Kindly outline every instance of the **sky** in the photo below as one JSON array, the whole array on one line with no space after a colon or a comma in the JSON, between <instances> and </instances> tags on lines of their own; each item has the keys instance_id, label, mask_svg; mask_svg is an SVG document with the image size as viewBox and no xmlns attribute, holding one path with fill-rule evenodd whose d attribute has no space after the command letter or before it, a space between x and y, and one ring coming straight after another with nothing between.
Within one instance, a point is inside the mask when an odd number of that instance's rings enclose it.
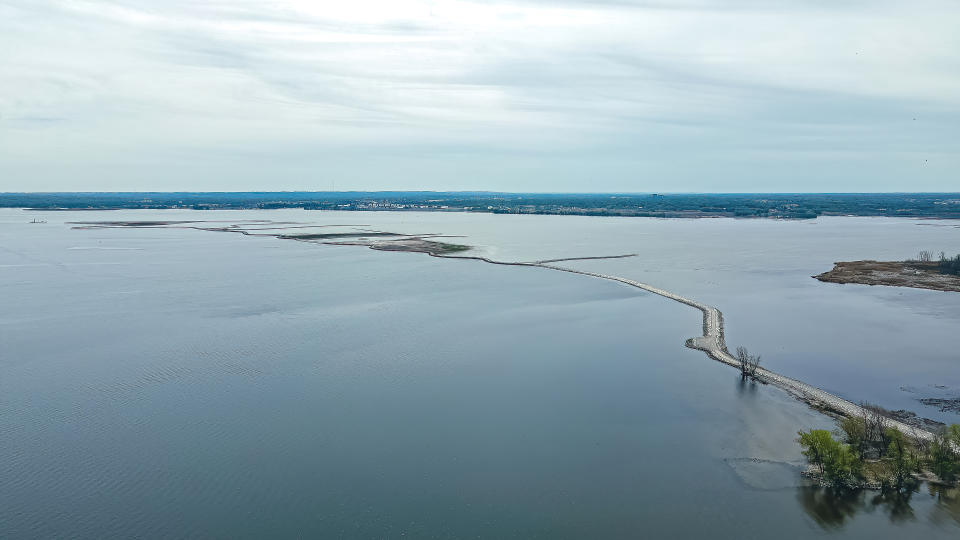
<instances>
[{"instance_id":1,"label":"sky","mask_svg":"<svg viewBox=\"0 0 960 540\"><path fill-rule=\"evenodd\" d=\"M161 0L0 0L0 191L484 190L526 192L785 192L960 191L960 2L861 0L488 0L484 1L356 0L345 1Z\"/></svg>"}]
</instances>

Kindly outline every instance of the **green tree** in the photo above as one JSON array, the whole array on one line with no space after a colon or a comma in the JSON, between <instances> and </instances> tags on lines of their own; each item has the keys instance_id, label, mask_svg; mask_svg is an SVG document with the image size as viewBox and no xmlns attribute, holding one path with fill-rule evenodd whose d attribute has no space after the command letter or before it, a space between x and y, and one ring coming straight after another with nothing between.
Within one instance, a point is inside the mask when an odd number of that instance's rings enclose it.
<instances>
[{"instance_id":1,"label":"green tree","mask_svg":"<svg viewBox=\"0 0 960 540\"><path fill-rule=\"evenodd\" d=\"M818 467L821 474L825 474L824 465L826 460L832 446L835 442L830 434L828 430L810 430L807 432L798 432L800 445L805 449L802 452L810 462Z\"/></svg>"},{"instance_id":2,"label":"green tree","mask_svg":"<svg viewBox=\"0 0 960 540\"><path fill-rule=\"evenodd\" d=\"M936 435L930 446L930 462L931 468L941 479L950 480L960 471L960 457L957 453L957 449L960 448L960 425L953 424Z\"/></svg>"},{"instance_id":3,"label":"green tree","mask_svg":"<svg viewBox=\"0 0 960 540\"><path fill-rule=\"evenodd\" d=\"M828 482L835 487L843 487L848 485L857 477L861 476L861 463L849 446L835 441L835 446L832 447L825 464L825 476Z\"/></svg>"},{"instance_id":4,"label":"green tree","mask_svg":"<svg viewBox=\"0 0 960 540\"><path fill-rule=\"evenodd\" d=\"M809 461L818 467L825 481L835 487L842 487L850 483L855 477L860 475L860 462L848 444L843 444L833 438L828 430L811 430L807 432L798 432L799 437L798 441L804 449L803 453Z\"/></svg>"},{"instance_id":5,"label":"green tree","mask_svg":"<svg viewBox=\"0 0 960 540\"><path fill-rule=\"evenodd\" d=\"M960 448L960 424L951 424L946 430L946 436L956 447Z\"/></svg>"},{"instance_id":6,"label":"green tree","mask_svg":"<svg viewBox=\"0 0 960 540\"><path fill-rule=\"evenodd\" d=\"M954 474L954 462L952 452L947 439L937 436L931 444L930 453L930 461L931 469L942 479L948 480L952 478Z\"/></svg>"},{"instance_id":7,"label":"green tree","mask_svg":"<svg viewBox=\"0 0 960 540\"><path fill-rule=\"evenodd\" d=\"M890 441L888 447L887 451L889 467L894 486L898 489L902 488L913 467L913 462L907 441L903 434L898 430L892 428L888 428L885 433L885 438Z\"/></svg>"},{"instance_id":8,"label":"green tree","mask_svg":"<svg viewBox=\"0 0 960 540\"><path fill-rule=\"evenodd\" d=\"M840 422L840 427L844 434L846 443L856 450L859 459L863 460L869 444L867 437L867 431L865 419L861 417L845 417Z\"/></svg>"}]
</instances>

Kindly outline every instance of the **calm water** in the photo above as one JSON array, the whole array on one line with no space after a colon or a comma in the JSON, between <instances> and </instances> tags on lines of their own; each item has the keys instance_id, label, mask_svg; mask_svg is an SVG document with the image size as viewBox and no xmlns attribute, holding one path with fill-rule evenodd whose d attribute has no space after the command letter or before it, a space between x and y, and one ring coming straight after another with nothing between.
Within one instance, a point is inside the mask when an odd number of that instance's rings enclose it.
<instances>
[{"instance_id":1,"label":"calm water","mask_svg":"<svg viewBox=\"0 0 960 540\"><path fill-rule=\"evenodd\" d=\"M822 219L813 224L715 220L687 221L448 214L326 213L295 211L46 213L47 225L26 224L35 214L0 209L0 535L7 537L77 537L624 538L666 536L765 538L916 536L954 538L960 531L960 495L922 491L905 500L874 500L873 493L838 502L800 482L796 430L833 424L776 389L741 384L734 372L681 345L700 328L699 312L619 284L551 271L191 230L72 230L62 222L89 219L263 219L368 224L388 230L461 234L495 258L524 259L642 251L643 258L577 264L634 277L716 304L726 313L730 344L741 342L765 354L768 366L861 399L921 407L899 386L958 385L960 374L947 344L960 317L960 295L824 285L807 277L844 258L898 256L924 248L960 251L957 229L897 220ZM912 350L909 364L896 355L897 347Z\"/></svg>"}]
</instances>

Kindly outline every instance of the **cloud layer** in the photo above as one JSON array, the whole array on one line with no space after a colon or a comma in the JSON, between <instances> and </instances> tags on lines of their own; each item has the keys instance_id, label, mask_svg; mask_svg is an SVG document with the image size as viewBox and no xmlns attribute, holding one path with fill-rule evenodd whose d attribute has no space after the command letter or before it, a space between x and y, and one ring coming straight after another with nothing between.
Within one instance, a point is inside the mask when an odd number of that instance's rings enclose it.
<instances>
[{"instance_id":1,"label":"cloud layer","mask_svg":"<svg viewBox=\"0 0 960 540\"><path fill-rule=\"evenodd\" d=\"M350 2L129 0L104 1L0 0L0 190L487 189L517 191L822 191L957 190L960 153L960 9L956 2L696 1L355 1Z\"/></svg>"}]
</instances>

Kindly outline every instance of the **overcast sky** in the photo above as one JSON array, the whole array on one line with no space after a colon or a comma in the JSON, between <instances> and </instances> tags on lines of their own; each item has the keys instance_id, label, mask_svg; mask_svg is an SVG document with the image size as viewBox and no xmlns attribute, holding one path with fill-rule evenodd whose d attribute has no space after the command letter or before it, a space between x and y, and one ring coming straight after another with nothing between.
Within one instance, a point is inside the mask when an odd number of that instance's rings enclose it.
<instances>
[{"instance_id":1,"label":"overcast sky","mask_svg":"<svg viewBox=\"0 0 960 540\"><path fill-rule=\"evenodd\" d=\"M800 0L556 0L472 1L124 0L106 1L0 0L0 191L402 189L536 191L960 191L960 5L959 1Z\"/></svg>"}]
</instances>

